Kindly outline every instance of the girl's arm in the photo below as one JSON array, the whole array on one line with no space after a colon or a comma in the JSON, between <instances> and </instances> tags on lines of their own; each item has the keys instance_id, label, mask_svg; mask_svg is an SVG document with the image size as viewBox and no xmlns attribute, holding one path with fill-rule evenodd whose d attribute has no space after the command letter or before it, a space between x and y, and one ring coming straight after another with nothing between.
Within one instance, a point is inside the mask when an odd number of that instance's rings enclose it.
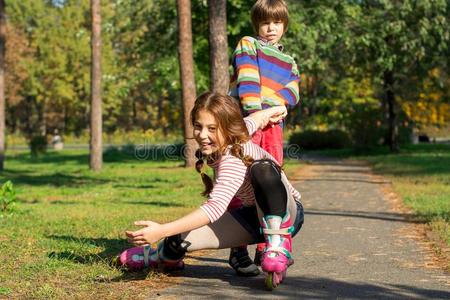
<instances>
[{"instance_id":1,"label":"girl's arm","mask_svg":"<svg viewBox=\"0 0 450 300\"><path fill-rule=\"evenodd\" d=\"M126 231L126 234L129 241L137 246L142 246L148 244L154 243L163 238L189 231L199 228L210 223L209 219L205 212L201 209L197 209L189 214L174 221L168 223L162 224L150 221L139 221L135 222L135 225L140 226L144 226L144 228L134 231Z\"/></svg>"},{"instance_id":2,"label":"girl's arm","mask_svg":"<svg viewBox=\"0 0 450 300\"><path fill-rule=\"evenodd\" d=\"M276 106L274 107L258 111L251 114L243 120L250 120L254 122L246 122L248 131L250 135L253 135L257 130L265 128L269 124L274 124L278 123L285 118L287 114L287 110L285 106Z\"/></svg>"}]
</instances>

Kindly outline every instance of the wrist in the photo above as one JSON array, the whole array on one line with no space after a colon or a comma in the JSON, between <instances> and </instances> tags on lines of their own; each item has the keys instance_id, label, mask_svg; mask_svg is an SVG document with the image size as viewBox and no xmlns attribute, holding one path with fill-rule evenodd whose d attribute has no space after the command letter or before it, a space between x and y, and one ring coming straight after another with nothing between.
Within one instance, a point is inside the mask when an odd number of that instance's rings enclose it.
<instances>
[{"instance_id":1,"label":"wrist","mask_svg":"<svg viewBox=\"0 0 450 300\"><path fill-rule=\"evenodd\" d=\"M160 234L162 239L168 237L172 235L170 231L170 226L168 226L168 223L164 223L166 224L161 224L160 230Z\"/></svg>"}]
</instances>

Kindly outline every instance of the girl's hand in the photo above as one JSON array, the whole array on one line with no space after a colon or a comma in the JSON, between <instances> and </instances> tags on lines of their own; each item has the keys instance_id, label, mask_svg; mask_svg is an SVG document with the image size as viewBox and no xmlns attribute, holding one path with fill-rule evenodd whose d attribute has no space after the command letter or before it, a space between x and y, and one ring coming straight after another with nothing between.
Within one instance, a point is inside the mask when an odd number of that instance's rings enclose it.
<instances>
[{"instance_id":1,"label":"girl's hand","mask_svg":"<svg viewBox=\"0 0 450 300\"><path fill-rule=\"evenodd\" d=\"M274 107L258 111L249 115L254 120L257 125L259 129L264 129L267 125L272 124L277 124L287 116L287 110L285 106L276 106Z\"/></svg>"},{"instance_id":2,"label":"girl's hand","mask_svg":"<svg viewBox=\"0 0 450 300\"><path fill-rule=\"evenodd\" d=\"M140 226L146 226L140 230L134 231L126 231L127 238L129 242L137 246L141 246L154 243L158 241L165 236L163 235L162 225L155 222L149 221L138 221L133 224Z\"/></svg>"},{"instance_id":3,"label":"girl's hand","mask_svg":"<svg viewBox=\"0 0 450 300\"><path fill-rule=\"evenodd\" d=\"M270 110L269 124L276 124L283 120L287 115L287 110L285 106L279 106L268 109Z\"/></svg>"}]
</instances>

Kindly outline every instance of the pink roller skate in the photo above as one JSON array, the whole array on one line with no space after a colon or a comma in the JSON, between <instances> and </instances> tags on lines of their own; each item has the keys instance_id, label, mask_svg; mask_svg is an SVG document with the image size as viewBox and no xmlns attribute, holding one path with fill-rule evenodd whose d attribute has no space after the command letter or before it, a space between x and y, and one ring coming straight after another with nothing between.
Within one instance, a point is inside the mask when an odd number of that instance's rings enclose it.
<instances>
[{"instance_id":1,"label":"pink roller skate","mask_svg":"<svg viewBox=\"0 0 450 300\"><path fill-rule=\"evenodd\" d=\"M266 273L265 285L270 290L272 290L280 284L286 276L287 268L294 263L291 255L292 247L291 233L292 231L291 222L288 212L284 218L272 215L268 215L263 218L262 225L262 230L264 234L266 242L266 247L262 255L261 266L262 270Z\"/></svg>"},{"instance_id":2,"label":"pink roller skate","mask_svg":"<svg viewBox=\"0 0 450 300\"><path fill-rule=\"evenodd\" d=\"M180 270L184 268L184 263L182 259L178 260L173 260L167 259L162 256L162 249L164 243L160 242L157 248L153 248L149 245L142 247L136 247L128 249L121 253L119 257L119 264L125 267L129 270L134 271L141 270L145 268L156 269L154 270L171 271Z\"/></svg>"}]
</instances>

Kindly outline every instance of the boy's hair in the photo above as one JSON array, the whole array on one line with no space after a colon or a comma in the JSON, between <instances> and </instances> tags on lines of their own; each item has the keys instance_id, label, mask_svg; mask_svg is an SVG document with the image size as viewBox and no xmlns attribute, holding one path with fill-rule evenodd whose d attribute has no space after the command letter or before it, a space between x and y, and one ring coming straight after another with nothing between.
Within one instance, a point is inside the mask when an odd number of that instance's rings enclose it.
<instances>
[{"instance_id":1,"label":"boy's hair","mask_svg":"<svg viewBox=\"0 0 450 300\"><path fill-rule=\"evenodd\" d=\"M260 24L266 21L273 20L277 21L279 20L283 22L284 26L284 31L286 31L288 27L289 19L288 8L286 2L283 0L257 0L253 6L251 10L251 18L252 24L256 33L258 33Z\"/></svg>"}]
</instances>

